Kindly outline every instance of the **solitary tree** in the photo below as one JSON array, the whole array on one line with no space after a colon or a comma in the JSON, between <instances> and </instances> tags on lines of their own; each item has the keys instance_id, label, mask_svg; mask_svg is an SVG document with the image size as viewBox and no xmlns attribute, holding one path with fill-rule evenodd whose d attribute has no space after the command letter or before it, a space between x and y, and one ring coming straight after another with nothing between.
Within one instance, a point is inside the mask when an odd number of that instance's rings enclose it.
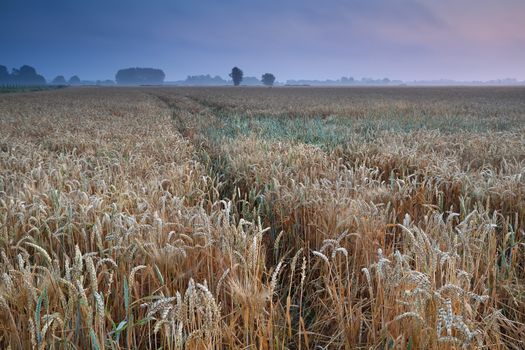
<instances>
[{"instance_id":1,"label":"solitary tree","mask_svg":"<svg viewBox=\"0 0 525 350\"><path fill-rule=\"evenodd\" d=\"M66 80L65 80L64 76L60 75L58 75L53 79L52 84L57 85L63 85L67 84Z\"/></svg>"},{"instance_id":2,"label":"solitary tree","mask_svg":"<svg viewBox=\"0 0 525 350\"><path fill-rule=\"evenodd\" d=\"M269 73L266 73L262 75L262 79L261 79L264 85L269 86L273 86L274 83L276 78L275 77L273 74Z\"/></svg>"},{"instance_id":3,"label":"solitary tree","mask_svg":"<svg viewBox=\"0 0 525 350\"><path fill-rule=\"evenodd\" d=\"M237 67L234 67L229 75L232 79L235 86L239 86L242 81L243 77L243 71Z\"/></svg>"}]
</instances>

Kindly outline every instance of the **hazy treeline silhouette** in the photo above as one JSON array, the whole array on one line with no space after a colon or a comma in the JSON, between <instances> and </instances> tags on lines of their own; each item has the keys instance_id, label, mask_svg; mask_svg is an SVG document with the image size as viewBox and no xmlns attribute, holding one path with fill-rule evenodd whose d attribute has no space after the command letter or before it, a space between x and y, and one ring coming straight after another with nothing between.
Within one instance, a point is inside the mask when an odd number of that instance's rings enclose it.
<instances>
[{"instance_id":1,"label":"hazy treeline silhouette","mask_svg":"<svg viewBox=\"0 0 525 350\"><path fill-rule=\"evenodd\" d=\"M166 82L170 85L207 86L222 86L232 84L236 86L258 86L262 85L269 86L278 85L283 86L351 86L374 85L378 86L387 85L421 85L438 86L461 85L500 85L504 86L523 85L525 81L520 81L512 78L483 81L458 81L445 79L435 80L404 81L400 80L392 80L388 78L379 79L367 78L356 79L344 76L338 79L315 80L307 79L294 79L278 82L272 73L265 73L259 78L252 76L245 76L240 68L234 67L229 74L231 80L225 79L218 75L213 76L209 74L204 75L190 75L184 80ZM36 87L50 85L57 87L71 85L114 85L115 81L109 79L103 80L81 80L76 74L67 79L64 75L58 75L48 83L44 77L33 67L29 65L23 65L19 68L14 68L10 71L6 66L0 64L0 84L1 88L32 86ZM116 83L122 85L156 85L165 83L165 74L162 69L134 67L119 70L116 75Z\"/></svg>"},{"instance_id":2,"label":"hazy treeline silhouette","mask_svg":"<svg viewBox=\"0 0 525 350\"><path fill-rule=\"evenodd\" d=\"M245 86L261 86L259 85L273 86L276 79L274 75L270 73L266 73L261 76L261 79L251 76L245 76L242 70L238 67L234 67L229 75L232 80L224 80L220 75L213 76L209 74L197 75L190 75L184 80L173 82L177 85L204 86L224 86L232 83L236 86L242 85Z\"/></svg>"},{"instance_id":3,"label":"hazy treeline silhouette","mask_svg":"<svg viewBox=\"0 0 525 350\"><path fill-rule=\"evenodd\" d=\"M0 65L0 85L14 85L27 86L46 85L46 81L44 77L36 72L36 69L28 65L22 65L19 69L13 68L10 74L6 66Z\"/></svg>"},{"instance_id":4,"label":"hazy treeline silhouette","mask_svg":"<svg viewBox=\"0 0 525 350\"><path fill-rule=\"evenodd\" d=\"M153 68L137 68L139 67L134 68L120 69L115 76L117 84L128 85L160 84L164 83L165 74L162 70Z\"/></svg>"},{"instance_id":5,"label":"hazy treeline silhouette","mask_svg":"<svg viewBox=\"0 0 525 350\"><path fill-rule=\"evenodd\" d=\"M212 77L209 73L205 75L196 75L188 76L185 81L180 81L181 84L188 85L196 85L196 86L200 85L204 86L213 85L224 85L228 84L228 81L217 75Z\"/></svg>"},{"instance_id":6,"label":"hazy treeline silhouette","mask_svg":"<svg viewBox=\"0 0 525 350\"><path fill-rule=\"evenodd\" d=\"M53 79L51 83L51 84L56 85L79 85L82 83L81 82L80 78L76 75L72 76L67 82L63 75L59 75Z\"/></svg>"},{"instance_id":7,"label":"hazy treeline silhouette","mask_svg":"<svg viewBox=\"0 0 525 350\"><path fill-rule=\"evenodd\" d=\"M181 80L173 82L176 85L199 86L223 86L232 84L233 80L227 80L218 75L214 76L207 74L203 74L201 75L193 75L187 76L186 80ZM242 81L242 85L253 86L258 86L264 83L256 77L248 76L243 76Z\"/></svg>"},{"instance_id":8,"label":"hazy treeline silhouette","mask_svg":"<svg viewBox=\"0 0 525 350\"><path fill-rule=\"evenodd\" d=\"M99 80L95 81L95 84L98 85L106 85L106 86L110 85L114 85L116 83L112 80L108 79L104 80Z\"/></svg>"},{"instance_id":9,"label":"hazy treeline silhouette","mask_svg":"<svg viewBox=\"0 0 525 350\"><path fill-rule=\"evenodd\" d=\"M398 85L404 83L400 80L392 80L388 78L381 79L363 78L359 80L352 77L344 77L344 76L339 79L333 80L329 79L325 80L309 80L305 79L293 80L287 80L285 85L303 85L322 86L326 86L365 85Z\"/></svg>"},{"instance_id":10,"label":"hazy treeline silhouette","mask_svg":"<svg viewBox=\"0 0 525 350\"><path fill-rule=\"evenodd\" d=\"M241 85L246 86L253 86L262 85L262 82L257 77L247 76L243 76Z\"/></svg>"},{"instance_id":11,"label":"hazy treeline silhouette","mask_svg":"<svg viewBox=\"0 0 525 350\"><path fill-rule=\"evenodd\" d=\"M19 69L13 68L10 73L5 65L0 65L0 86L43 86L47 85L47 81L42 75L38 74L34 67L27 65L22 65ZM50 82L51 85L81 85L81 80L77 75L73 75L67 82L63 75L59 75Z\"/></svg>"}]
</instances>

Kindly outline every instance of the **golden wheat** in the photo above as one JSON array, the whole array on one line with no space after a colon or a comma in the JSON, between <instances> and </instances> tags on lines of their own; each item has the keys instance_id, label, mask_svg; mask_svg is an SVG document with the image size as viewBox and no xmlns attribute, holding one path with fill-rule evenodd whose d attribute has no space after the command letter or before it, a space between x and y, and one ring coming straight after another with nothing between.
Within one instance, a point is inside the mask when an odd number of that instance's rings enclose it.
<instances>
[{"instance_id":1,"label":"golden wheat","mask_svg":"<svg viewBox=\"0 0 525 350\"><path fill-rule=\"evenodd\" d=\"M372 348L452 349L466 348L521 349L525 346L525 122L525 91L521 88L354 88L350 89L106 88L71 88L52 91L0 95L0 344L1 348L190 349L257 349Z\"/></svg>"}]
</instances>

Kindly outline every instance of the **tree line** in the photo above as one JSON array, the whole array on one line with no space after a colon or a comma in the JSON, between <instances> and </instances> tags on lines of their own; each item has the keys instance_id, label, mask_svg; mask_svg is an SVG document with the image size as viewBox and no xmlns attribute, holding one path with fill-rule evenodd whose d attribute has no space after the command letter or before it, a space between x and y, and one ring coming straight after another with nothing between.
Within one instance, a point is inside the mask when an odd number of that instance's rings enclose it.
<instances>
[{"instance_id":1,"label":"tree line","mask_svg":"<svg viewBox=\"0 0 525 350\"><path fill-rule=\"evenodd\" d=\"M0 65L0 86L36 86L47 85L47 81L42 75L38 74L35 68L28 65L24 65L19 68L13 68L10 73L6 66ZM165 74L161 69L136 67L134 68L128 68L119 70L115 76L117 84L126 85L155 85L162 84L165 78ZM67 80L63 75L57 75L51 82L52 85L80 85L82 82L78 76L74 75ZM234 67L229 75L232 79L234 85L238 87L245 78L242 70L238 67ZM273 86L276 78L272 73L266 73L262 75L260 82L267 86ZM247 77L247 84L255 84L260 81L253 77ZM222 80L220 77L211 78L206 76L206 80L210 79L216 81ZM190 80L195 80L195 84L199 82L200 78L196 76ZM103 81L104 85L111 81Z\"/></svg>"},{"instance_id":2,"label":"tree line","mask_svg":"<svg viewBox=\"0 0 525 350\"><path fill-rule=\"evenodd\" d=\"M13 68L10 73L6 66L0 64L0 86L40 86L47 85L47 81L42 75L38 74L35 68L28 65L23 65L19 68ZM82 83L78 76L74 75L67 81L63 75L59 75L52 80L50 84L57 85L77 85Z\"/></svg>"},{"instance_id":3,"label":"tree line","mask_svg":"<svg viewBox=\"0 0 525 350\"><path fill-rule=\"evenodd\" d=\"M46 81L44 77L36 72L35 68L27 65L24 65L19 68L13 68L11 72L9 72L6 66L0 65L0 85L21 85L30 86L45 85Z\"/></svg>"},{"instance_id":4,"label":"tree line","mask_svg":"<svg viewBox=\"0 0 525 350\"><path fill-rule=\"evenodd\" d=\"M115 79L118 85L156 85L163 84L165 78L165 74L162 70L153 68L145 68L134 67L119 70L116 74ZM245 80L247 85L256 85L261 83L267 86L273 86L276 79L274 75L270 73L263 74L260 81L254 77L245 77L243 72L239 67L234 67L229 75L232 79L233 85L238 86ZM227 82L219 76L202 75L200 76L188 76L186 80L180 83L191 85L220 85Z\"/></svg>"}]
</instances>

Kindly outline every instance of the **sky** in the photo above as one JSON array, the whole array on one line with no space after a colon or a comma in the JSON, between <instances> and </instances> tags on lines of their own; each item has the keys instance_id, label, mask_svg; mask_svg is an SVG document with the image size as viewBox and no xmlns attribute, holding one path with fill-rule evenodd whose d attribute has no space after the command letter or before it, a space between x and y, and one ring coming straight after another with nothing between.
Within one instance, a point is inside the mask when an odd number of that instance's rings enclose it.
<instances>
[{"instance_id":1,"label":"sky","mask_svg":"<svg viewBox=\"0 0 525 350\"><path fill-rule=\"evenodd\" d=\"M129 67L152 67L164 69L168 81L184 79L187 75L206 74L227 76L233 66L240 66L246 76L259 76L267 71L273 73L280 82L289 79L336 79L342 76L400 79L405 81L445 79L464 80L487 80L512 77L525 81L525 0L208 0L0 0L0 63L10 69L25 64L32 65L49 80L60 74L68 77L75 74L86 80L113 79L118 69Z\"/></svg>"}]
</instances>

